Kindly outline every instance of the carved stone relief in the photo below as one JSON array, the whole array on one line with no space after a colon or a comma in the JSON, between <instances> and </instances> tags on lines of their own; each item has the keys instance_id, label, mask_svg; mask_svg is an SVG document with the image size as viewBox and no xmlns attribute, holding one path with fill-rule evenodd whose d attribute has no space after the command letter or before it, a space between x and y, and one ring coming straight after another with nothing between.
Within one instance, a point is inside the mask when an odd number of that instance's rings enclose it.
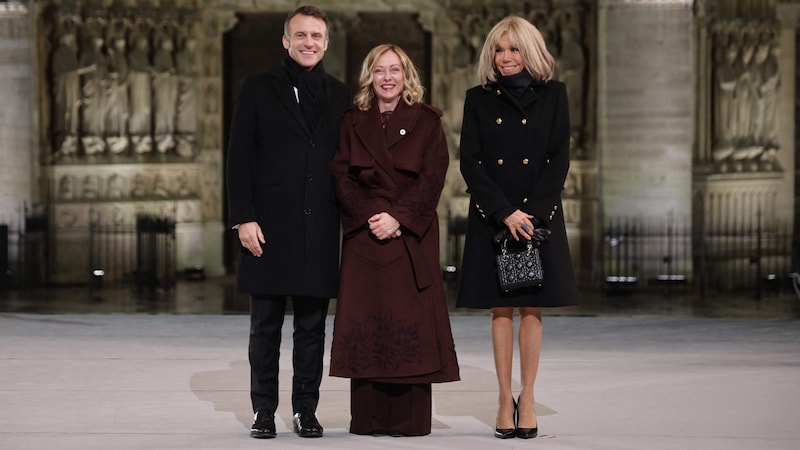
<instances>
[{"instance_id":1,"label":"carved stone relief","mask_svg":"<svg viewBox=\"0 0 800 450\"><path fill-rule=\"evenodd\" d=\"M713 156L717 172L753 172L777 170L776 155L778 150L776 113L778 88L780 84L778 57L780 50L777 38L781 26L775 21L751 21L744 23L735 19L719 19L713 26L713 47L714 62L712 83L713 113Z\"/></svg>"},{"instance_id":2,"label":"carved stone relief","mask_svg":"<svg viewBox=\"0 0 800 450\"><path fill-rule=\"evenodd\" d=\"M111 156L116 162L126 158L139 162L146 161L141 158L162 156L185 160L195 156L197 121L194 105L197 101L196 83L201 71L197 62L198 44L198 18L194 9L181 9L178 5L196 7L193 2L160 1L158 5L135 1L135 14L131 14L131 1L65 1L54 1L42 7L44 27L48 32L43 38L47 54L44 63L48 68L52 89L45 98L51 105L50 128L46 136L51 142L52 159L57 163L65 158L71 163L108 161Z\"/></svg>"}]
</instances>

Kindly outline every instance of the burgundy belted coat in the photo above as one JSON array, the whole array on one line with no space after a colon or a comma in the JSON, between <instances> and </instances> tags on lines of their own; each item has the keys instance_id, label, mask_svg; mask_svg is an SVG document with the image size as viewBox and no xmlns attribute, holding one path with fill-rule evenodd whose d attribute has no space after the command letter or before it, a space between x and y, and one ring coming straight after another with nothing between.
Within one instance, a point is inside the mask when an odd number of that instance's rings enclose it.
<instances>
[{"instance_id":1,"label":"burgundy belted coat","mask_svg":"<svg viewBox=\"0 0 800 450\"><path fill-rule=\"evenodd\" d=\"M344 114L339 147L331 165L342 225L343 239L340 284L334 327L330 369L331 375L384 382L409 384L454 381L460 378L449 320L439 260L439 228L436 210L450 160L439 109L419 103L409 106L401 100L383 129L377 103L366 112L353 107ZM369 231L368 218L379 212L387 212L401 223L402 236L380 241Z\"/></svg>"}]
</instances>

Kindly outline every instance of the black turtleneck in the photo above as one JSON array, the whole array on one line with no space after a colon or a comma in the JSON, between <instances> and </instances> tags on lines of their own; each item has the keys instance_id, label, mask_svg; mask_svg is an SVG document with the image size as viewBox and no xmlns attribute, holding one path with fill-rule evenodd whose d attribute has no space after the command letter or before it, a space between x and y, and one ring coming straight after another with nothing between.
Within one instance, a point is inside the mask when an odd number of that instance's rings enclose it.
<instances>
[{"instance_id":1,"label":"black turtleneck","mask_svg":"<svg viewBox=\"0 0 800 450\"><path fill-rule=\"evenodd\" d=\"M321 61L310 70L306 70L290 57L287 54L284 59L283 65L293 85L298 91L299 105L309 127L313 130L316 126L319 120L320 110L320 100L323 95L323 86L325 74L324 67Z\"/></svg>"}]
</instances>

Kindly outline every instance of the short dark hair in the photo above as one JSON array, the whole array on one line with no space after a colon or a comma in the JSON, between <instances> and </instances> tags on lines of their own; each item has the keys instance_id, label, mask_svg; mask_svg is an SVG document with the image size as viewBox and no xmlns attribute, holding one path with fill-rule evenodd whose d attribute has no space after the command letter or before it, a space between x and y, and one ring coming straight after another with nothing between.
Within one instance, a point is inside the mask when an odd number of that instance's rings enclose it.
<instances>
[{"instance_id":1,"label":"short dark hair","mask_svg":"<svg viewBox=\"0 0 800 450\"><path fill-rule=\"evenodd\" d=\"M326 29L326 34L327 36L328 18L326 13L318 7L310 5L303 5L288 14L284 24L284 35L288 35L288 25L290 20L297 15L303 15L313 17L321 20L325 23Z\"/></svg>"}]
</instances>

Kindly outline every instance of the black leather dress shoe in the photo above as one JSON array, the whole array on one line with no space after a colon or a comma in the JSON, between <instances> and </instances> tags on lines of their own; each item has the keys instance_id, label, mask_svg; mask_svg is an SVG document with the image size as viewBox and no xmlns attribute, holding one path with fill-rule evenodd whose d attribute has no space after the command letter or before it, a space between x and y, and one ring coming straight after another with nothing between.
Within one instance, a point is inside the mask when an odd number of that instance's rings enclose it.
<instances>
[{"instance_id":1,"label":"black leather dress shoe","mask_svg":"<svg viewBox=\"0 0 800 450\"><path fill-rule=\"evenodd\" d=\"M254 421L251 427L250 436L254 438L265 439L276 437L276 428L273 414L258 412L254 416Z\"/></svg>"},{"instance_id":2,"label":"black leather dress shoe","mask_svg":"<svg viewBox=\"0 0 800 450\"><path fill-rule=\"evenodd\" d=\"M294 432L298 434L300 437L309 438L323 437L323 428L313 413L295 413L293 417L293 424Z\"/></svg>"}]
</instances>

